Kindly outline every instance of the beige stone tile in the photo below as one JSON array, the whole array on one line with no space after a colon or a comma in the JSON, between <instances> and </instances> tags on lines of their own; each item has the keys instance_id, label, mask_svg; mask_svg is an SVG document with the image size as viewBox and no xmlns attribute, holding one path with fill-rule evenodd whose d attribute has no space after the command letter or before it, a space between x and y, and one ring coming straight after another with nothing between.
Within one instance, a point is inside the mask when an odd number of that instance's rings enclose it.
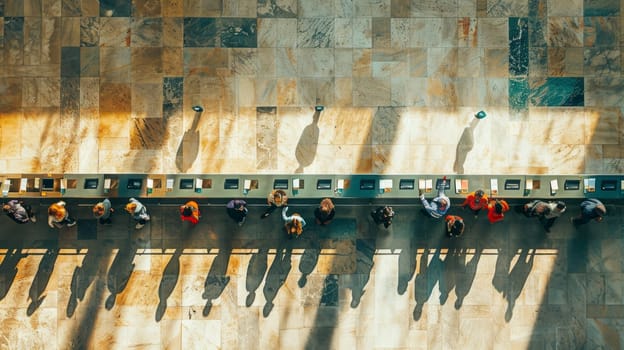
<instances>
[{"instance_id":1,"label":"beige stone tile","mask_svg":"<svg viewBox=\"0 0 624 350\"><path fill-rule=\"evenodd\" d=\"M495 48L493 47L504 48L508 46L508 21L501 18L480 18L478 21L478 47Z\"/></svg>"},{"instance_id":2,"label":"beige stone tile","mask_svg":"<svg viewBox=\"0 0 624 350\"><path fill-rule=\"evenodd\" d=\"M63 17L61 20L61 29L62 27L61 36L61 44L64 46L73 46L75 47L80 46L80 17Z\"/></svg>"},{"instance_id":3,"label":"beige stone tile","mask_svg":"<svg viewBox=\"0 0 624 350\"><path fill-rule=\"evenodd\" d=\"M130 35L131 31L130 26L130 18L114 17L102 17L100 20L99 43L101 47L130 47Z\"/></svg>"},{"instance_id":4,"label":"beige stone tile","mask_svg":"<svg viewBox=\"0 0 624 350\"><path fill-rule=\"evenodd\" d=\"M585 144L618 144L620 139L620 120L622 117L621 111L617 109L605 108L589 108L585 110Z\"/></svg>"}]
</instances>

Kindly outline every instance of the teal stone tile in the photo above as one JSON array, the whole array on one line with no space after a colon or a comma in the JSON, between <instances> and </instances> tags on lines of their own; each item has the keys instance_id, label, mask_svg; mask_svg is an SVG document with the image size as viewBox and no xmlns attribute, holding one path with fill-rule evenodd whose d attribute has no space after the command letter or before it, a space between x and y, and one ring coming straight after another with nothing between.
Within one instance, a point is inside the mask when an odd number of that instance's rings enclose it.
<instances>
[{"instance_id":1,"label":"teal stone tile","mask_svg":"<svg viewBox=\"0 0 624 350\"><path fill-rule=\"evenodd\" d=\"M61 47L61 77L76 77L80 76L80 47Z\"/></svg>"},{"instance_id":2,"label":"teal stone tile","mask_svg":"<svg viewBox=\"0 0 624 350\"><path fill-rule=\"evenodd\" d=\"M184 18L184 47L216 47L217 39L217 19L213 18Z\"/></svg>"},{"instance_id":3,"label":"teal stone tile","mask_svg":"<svg viewBox=\"0 0 624 350\"><path fill-rule=\"evenodd\" d=\"M618 16L620 13L620 0L584 0L584 16Z\"/></svg>"},{"instance_id":4,"label":"teal stone tile","mask_svg":"<svg viewBox=\"0 0 624 350\"><path fill-rule=\"evenodd\" d=\"M107 0L100 0L100 17L130 17L131 13L132 1ZM81 1L77 0L75 1Z\"/></svg>"},{"instance_id":5,"label":"teal stone tile","mask_svg":"<svg viewBox=\"0 0 624 350\"><path fill-rule=\"evenodd\" d=\"M511 17L509 20L509 72L510 76L525 76L528 74L529 64L529 53L528 18L523 18Z\"/></svg>"},{"instance_id":6,"label":"teal stone tile","mask_svg":"<svg viewBox=\"0 0 624 350\"><path fill-rule=\"evenodd\" d=\"M285 1L277 2L273 0L257 0L257 14L259 18L296 18L298 13L297 2L296 0L290 1Z\"/></svg>"},{"instance_id":7,"label":"teal stone tile","mask_svg":"<svg viewBox=\"0 0 624 350\"><path fill-rule=\"evenodd\" d=\"M220 47L228 47L253 48L257 47L257 22L255 18L220 18L217 22L220 41Z\"/></svg>"},{"instance_id":8,"label":"teal stone tile","mask_svg":"<svg viewBox=\"0 0 624 350\"><path fill-rule=\"evenodd\" d=\"M584 17L584 46L588 47L603 46L617 47L619 44L620 31L619 24L620 19L616 17Z\"/></svg>"},{"instance_id":9,"label":"teal stone tile","mask_svg":"<svg viewBox=\"0 0 624 350\"><path fill-rule=\"evenodd\" d=\"M530 90L529 101L531 106L546 106L550 107L563 106L584 106L584 79L579 77L551 77L544 79L534 79L530 80Z\"/></svg>"},{"instance_id":10,"label":"teal stone tile","mask_svg":"<svg viewBox=\"0 0 624 350\"><path fill-rule=\"evenodd\" d=\"M184 89L184 77L165 77L163 80L163 117L166 119L175 115L177 112L182 110L183 95Z\"/></svg>"},{"instance_id":11,"label":"teal stone tile","mask_svg":"<svg viewBox=\"0 0 624 350\"><path fill-rule=\"evenodd\" d=\"M529 84L527 79L509 79L509 104L510 108L515 109L526 109L528 106L528 99L530 90L529 88Z\"/></svg>"}]
</instances>

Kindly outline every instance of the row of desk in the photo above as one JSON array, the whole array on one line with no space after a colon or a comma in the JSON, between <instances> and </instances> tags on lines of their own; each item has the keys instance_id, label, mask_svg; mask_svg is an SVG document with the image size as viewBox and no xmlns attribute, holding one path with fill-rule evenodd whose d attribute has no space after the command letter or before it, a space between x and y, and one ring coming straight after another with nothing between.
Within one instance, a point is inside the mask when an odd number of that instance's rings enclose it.
<instances>
[{"instance_id":1,"label":"row of desk","mask_svg":"<svg viewBox=\"0 0 624 350\"><path fill-rule=\"evenodd\" d=\"M228 198L242 197L265 198L272 189L283 189L290 197L313 198L333 197L354 198L417 198L420 189L427 197L434 196L445 176L438 174L394 175L366 174L350 175L264 174L260 175L222 174L8 174L0 176L3 197L68 197L77 198L122 197L186 198L201 197ZM579 198L588 197L608 199L624 198L624 175L516 175L512 176L482 175L448 175L445 190L449 197L463 197L474 190L481 189L491 196L506 198Z\"/></svg>"}]
</instances>

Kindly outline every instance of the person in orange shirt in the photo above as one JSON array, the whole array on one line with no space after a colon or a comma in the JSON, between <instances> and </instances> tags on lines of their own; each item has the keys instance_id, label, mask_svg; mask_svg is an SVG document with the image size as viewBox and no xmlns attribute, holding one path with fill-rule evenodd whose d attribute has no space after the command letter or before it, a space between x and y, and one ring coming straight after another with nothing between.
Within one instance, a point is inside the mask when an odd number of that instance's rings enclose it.
<instances>
[{"instance_id":1,"label":"person in orange shirt","mask_svg":"<svg viewBox=\"0 0 624 350\"><path fill-rule=\"evenodd\" d=\"M468 194L465 200L461 205L464 209L467 206L472 210L476 218L481 209L486 209L488 206L488 198L486 194L485 194L483 190L478 190Z\"/></svg>"},{"instance_id":2,"label":"person in orange shirt","mask_svg":"<svg viewBox=\"0 0 624 350\"><path fill-rule=\"evenodd\" d=\"M200 215L199 206L197 202L193 201L188 201L186 204L180 207L180 213L182 221L189 221L194 225L198 223L201 216Z\"/></svg>"},{"instance_id":3,"label":"person in orange shirt","mask_svg":"<svg viewBox=\"0 0 624 350\"><path fill-rule=\"evenodd\" d=\"M510 208L508 204L505 200L499 199L491 200L488 206L488 218L491 223L502 221L504 218L504 213L508 211Z\"/></svg>"},{"instance_id":4,"label":"person in orange shirt","mask_svg":"<svg viewBox=\"0 0 624 350\"><path fill-rule=\"evenodd\" d=\"M460 236L463 234L465 226L463 220L460 216L451 215L447 215L445 218L447 225L446 229L447 235L447 236L451 238Z\"/></svg>"}]
</instances>

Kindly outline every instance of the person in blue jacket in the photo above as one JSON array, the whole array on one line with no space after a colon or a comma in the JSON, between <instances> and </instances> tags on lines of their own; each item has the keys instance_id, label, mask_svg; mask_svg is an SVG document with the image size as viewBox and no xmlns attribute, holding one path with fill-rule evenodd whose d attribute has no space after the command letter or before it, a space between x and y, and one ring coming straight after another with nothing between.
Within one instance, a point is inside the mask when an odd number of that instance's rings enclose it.
<instances>
[{"instance_id":1,"label":"person in blue jacket","mask_svg":"<svg viewBox=\"0 0 624 350\"><path fill-rule=\"evenodd\" d=\"M436 197L430 202L426 200L424 194L420 190L420 199L424 207L422 210L427 215L437 219L443 217L447 212L450 207L451 203L449 198L444 194L446 183L446 177L444 177L438 189L438 193Z\"/></svg>"},{"instance_id":2,"label":"person in blue jacket","mask_svg":"<svg viewBox=\"0 0 624 350\"><path fill-rule=\"evenodd\" d=\"M582 201L580 205L581 209L581 212L578 216L571 218L571 222L576 226L588 223L592 220L599 222L603 221L603 216L606 215L606 208L602 202L597 199L590 198Z\"/></svg>"}]
</instances>

